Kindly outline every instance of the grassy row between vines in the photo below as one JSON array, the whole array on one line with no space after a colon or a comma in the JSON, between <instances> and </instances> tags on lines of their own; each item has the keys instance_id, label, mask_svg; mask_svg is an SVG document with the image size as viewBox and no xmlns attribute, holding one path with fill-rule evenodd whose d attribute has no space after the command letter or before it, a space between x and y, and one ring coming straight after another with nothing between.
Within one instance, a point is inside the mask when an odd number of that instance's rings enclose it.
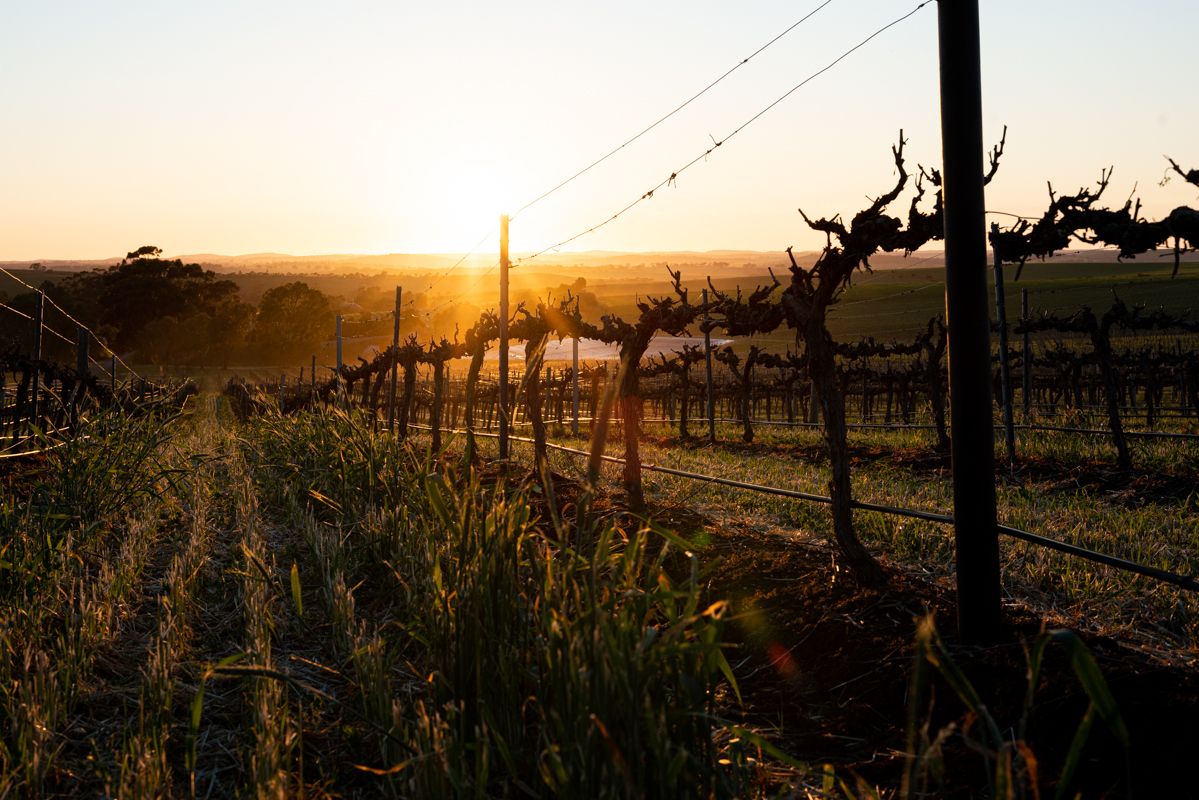
<instances>
[{"instance_id":1,"label":"grassy row between vines","mask_svg":"<svg viewBox=\"0 0 1199 800\"><path fill-rule=\"evenodd\" d=\"M1199 549L1199 490L1193 466L1199 458L1199 443L1174 440L1138 440L1133 443L1134 460L1145 477L1128 483L1107 466L1114 458L1107 438L1031 431L1019 432L1017 476L996 483L1000 522L1131 561L1191 575ZM1009 599L1034 606L1076 626L1152 642L1165 649L1192 652L1199 646L1199 599L1191 592L1016 540L1001 541L1005 590ZM642 462L816 494L827 494L829 475L818 430L759 426L752 446L739 442L739 425L720 424L715 447L702 440L681 441L663 425L647 424L651 437L642 444ZM855 499L871 503L951 514L952 488L947 459L935 455L931 430L851 430L850 442L855 451L852 479ZM647 496L660 507L698 511L719 524L752 526L819 540L830 535L831 523L826 506L645 472ZM859 510L854 517L859 536L885 557L947 581L953 575L953 532L947 525ZM551 451L552 467L566 475L582 478L587 464L577 456ZM586 441L561 428L551 431L551 440L586 448ZM619 464L604 466L604 486L619 489ZM531 445L514 445L514 457L531 463ZM623 457L618 433L613 433L605 452ZM483 453L495 456L494 439L479 439ZM1165 489L1155 495L1154 472L1164 476ZM1003 464L1001 444L996 457Z\"/></svg>"},{"instance_id":2,"label":"grassy row between vines","mask_svg":"<svg viewBox=\"0 0 1199 800\"><path fill-rule=\"evenodd\" d=\"M810 768L770 745L767 734L730 723L740 692L726 630L737 609L703 593L718 565L702 542L603 507L579 486L463 461L454 450L430 455L421 436L400 443L361 414L325 408L285 418L268 415L235 427L208 397L188 419L96 417L87 435L23 472L5 473L10 488L0 508L0 797L103 795L135 798L164 796L629 797L876 796L874 787L844 781L831 766ZM985 785L1035 787L1039 778L1022 742L986 730L966 737L985 763ZM912 692L926 692L930 669L942 673L973 715L996 727L928 624L918 634ZM945 739L913 709L903 789L934 792ZM1079 655L1079 675L1104 724L1118 731L1118 717L1092 664ZM662 486L678 502L695 502L694 488Z\"/></svg>"}]
</instances>

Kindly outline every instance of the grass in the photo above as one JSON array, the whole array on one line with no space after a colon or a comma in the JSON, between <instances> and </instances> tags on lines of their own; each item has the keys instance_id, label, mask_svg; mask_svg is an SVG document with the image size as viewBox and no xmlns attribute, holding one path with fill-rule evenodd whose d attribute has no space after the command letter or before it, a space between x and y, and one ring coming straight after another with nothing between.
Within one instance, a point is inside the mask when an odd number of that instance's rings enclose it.
<instances>
[{"instance_id":1,"label":"grass","mask_svg":"<svg viewBox=\"0 0 1199 800\"><path fill-rule=\"evenodd\" d=\"M1199 443L1165 440L1140 440L1133 445L1135 462L1147 473L1178 474L1179 496L1137 498L1137 490L1087 482L1084 466L1104 478L1112 449L1105 439L1026 431L1020 434L1018 451L1029 466L1025 478L998 482L998 517L1005 524L1148 565L1191 575L1199 541L1199 493L1193 489L1195 475L1184 466L1199 456ZM1007 538L1002 543L1005 587L1013 599L1053 611L1072 624L1141 639L1148 636L1163 646L1193 652L1199 644L1199 604L1191 592ZM646 426L660 434L642 443L642 460L673 468L817 494L827 494L828 473L818 430L760 427L755 445L741 445L737 425L718 425L718 445L686 446L665 434L665 426ZM852 473L855 498L866 502L947 513L953 509L948 463L932 454L932 432L919 430L874 430L852 431L850 442L859 452ZM651 502L662 508L695 510L719 524L755 526L822 539L830 535L828 512L823 506L647 472L644 477ZM888 558L947 579L954 573L952 529L936 523L859 511L854 516L859 534ZM582 478L586 466L579 457L552 452L554 469ZM605 485L619 487L619 464L605 465ZM608 454L623 455L616 433L609 441ZM515 445L518 458L531 458L529 446ZM492 453L494 440L480 440L486 452ZM570 442L564 430L554 440ZM897 461L889 453L906 455Z\"/></svg>"},{"instance_id":2,"label":"grass","mask_svg":"<svg viewBox=\"0 0 1199 800\"><path fill-rule=\"evenodd\" d=\"M608 522L576 523L534 514L526 497L536 486L507 486L501 478L439 470L414 448L389 446L358 419L335 411L266 423L249 445L262 494L277 503L309 551L300 566L300 583L316 588L362 720L361 734L376 755L357 764L363 772L384 777L391 792L427 797L489 794L501 785L533 787L571 796L672 796L683 785L721 796L735 795L749 778L724 764L713 739L721 724L713 712L714 689L727 665L720 644L722 606L700 608L698 565L680 580L666 569L680 542L666 532Z\"/></svg>"},{"instance_id":3,"label":"grass","mask_svg":"<svg viewBox=\"0 0 1199 800\"><path fill-rule=\"evenodd\" d=\"M571 481L463 461L455 438L443 454L430 454L423 436L400 443L356 411L322 408L288 417L268 414L238 426L211 395L183 416L149 420L96 418L86 437L5 478L15 489L0 500L4 552L0 583L0 797L96 794L135 798L171 796L632 797L877 796L869 781L798 762L773 745L770 727L733 718L772 662L755 663L751 646L737 640L744 613L710 591L722 568L694 523L679 532L623 514L610 496L590 494ZM1000 491L1004 518L1014 524L1179 569L1198 545L1193 501L1140 505L1031 476ZM1189 598L1022 546L1006 548L1005 570L1012 593L1068 619L1102 618L1104 628L1130 631L1154 621L1157 639L1193 650L1195 609ZM815 431L761 428L758 444L698 447L655 434L645 443L646 460L822 493L826 478ZM949 485L928 454L928 431L854 433L860 452L854 487L861 499L948 509ZM824 508L647 475L650 499L664 520L699 510L716 528L824 534ZM948 578L951 551L947 532L929 524L857 514L863 535L895 561ZM934 787L938 765L968 757L945 744L961 734L921 708L910 780ZM1026 750L979 731L991 789L1029 778ZM950 650L924 628L916 651L942 680L955 681ZM1031 433L1022 445L1037 462L1088 458L1049 435ZM1147 442L1138 455L1155 469L1167 469L1179 445ZM555 469L568 476L581 465L554 457ZM901 654L915 627L889 649Z\"/></svg>"}]
</instances>

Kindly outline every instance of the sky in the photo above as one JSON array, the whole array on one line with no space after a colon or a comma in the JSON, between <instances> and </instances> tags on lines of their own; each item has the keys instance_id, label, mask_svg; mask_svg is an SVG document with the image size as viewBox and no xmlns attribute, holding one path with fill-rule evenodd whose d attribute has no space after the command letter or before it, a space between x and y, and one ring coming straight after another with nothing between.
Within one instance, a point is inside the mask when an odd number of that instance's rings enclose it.
<instances>
[{"instance_id":1,"label":"sky","mask_svg":"<svg viewBox=\"0 0 1199 800\"><path fill-rule=\"evenodd\" d=\"M484 255L496 252L499 214L513 211L635 134L746 57L823 1L727 3L704 0L445 2L162 2L155 0L20 3L4 0L0 41L0 260L110 257L150 243L170 254L463 252L479 243ZM1072 0L981 0L984 122L988 142L1008 127L1006 157L986 196L989 209L1036 215L1046 204L1046 182L1072 192L1114 164L1111 203L1120 204L1136 186L1150 217L1199 200L1178 178L1160 187L1169 154L1188 168L1199 166L1199 104L1195 103L1193 31L1199 26L1199 4L1177 0L1138 3ZM798 213L850 216L895 180L890 148L903 128L910 164L938 165L940 152L935 2L887 31L782 102L668 187L606 227L571 243L568 250L816 249L824 238L807 229ZM539 251L602 221L869 34L918 5L914 0L835 0L666 123L511 222L513 253Z\"/></svg>"}]
</instances>

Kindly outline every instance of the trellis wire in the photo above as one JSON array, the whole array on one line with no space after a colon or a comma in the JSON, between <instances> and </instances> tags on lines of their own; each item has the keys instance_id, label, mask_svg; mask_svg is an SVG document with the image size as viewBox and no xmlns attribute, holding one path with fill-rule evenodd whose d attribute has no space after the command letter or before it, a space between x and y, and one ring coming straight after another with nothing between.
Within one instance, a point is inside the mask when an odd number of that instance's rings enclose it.
<instances>
[{"instance_id":1,"label":"trellis wire","mask_svg":"<svg viewBox=\"0 0 1199 800\"><path fill-rule=\"evenodd\" d=\"M1137 574L1193 592L1199 592L1199 579L1102 553L1020 529L1000 524L996 528L1004 535L1120 570ZM822 504L832 504L832 499L827 496L741 481L650 464L641 463L642 470L744 490ZM854 500L850 503L855 509L883 514L917 519L943 524L954 524L953 515ZM547 441L547 448L579 456L592 457L590 452ZM599 458L610 463L624 464L626 459L602 453ZM533 439L527 437L509 436L510 441L533 443ZM498 438L498 434L475 431L473 435L479 437ZM451 429L446 433L465 434L465 430ZM410 424L410 427L428 430L428 426Z\"/></svg>"}]
</instances>

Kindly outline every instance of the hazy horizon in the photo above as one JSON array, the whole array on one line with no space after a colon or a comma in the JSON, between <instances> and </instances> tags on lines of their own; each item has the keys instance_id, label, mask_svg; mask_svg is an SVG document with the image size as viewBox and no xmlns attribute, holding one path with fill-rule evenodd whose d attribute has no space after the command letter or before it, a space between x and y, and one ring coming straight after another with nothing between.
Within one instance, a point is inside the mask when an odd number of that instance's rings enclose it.
<instances>
[{"instance_id":1,"label":"hazy horizon","mask_svg":"<svg viewBox=\"0 0 1199 800\"><path fill-rule=\"evenodd\" d=\"M170 253L463 253L476 246L495 253L499 213L511 212L622 143L820 5L769 1L747 10L713 2L638 4L625 0L583 12L536 0L496 6L403 6L369 3L349 11L313 3L209 4L196 9L138 1L79 5L68 15L38 4L17 5L7 14L0 85L10 123L0 133L7 160L0 211L6 222L2 257L17 260L106 258L150 242ZM1006 159L987 193L989 209L1037 215L1047 202L1046 180L1063 192L1094 183L1103 167L1116 166L1109 201L1118 205L1136 185L1150 217L1193 202L1196 194L1178 179L1159 187L1169 155L1190 167L1199 162L1199 112L1166 76L1188 74L1199 7L1175 1L1132 8L1106 0L1085 6L1020 2L981 7L985 139L989 146L1008 127ZM591 251L629 252L814 250L824 242L797 214L848 217L889 186L895 174L890 149L904 130L909 171L940 162L936 8L929 5L864 46L620 219L573 244ZM512 220L512 252L541 251L606 219L870 33L916 6L889 0L833 1L682 112L558 193ZM904 216L911 187L892 212Z\"/></svg>"}]
</instances>

